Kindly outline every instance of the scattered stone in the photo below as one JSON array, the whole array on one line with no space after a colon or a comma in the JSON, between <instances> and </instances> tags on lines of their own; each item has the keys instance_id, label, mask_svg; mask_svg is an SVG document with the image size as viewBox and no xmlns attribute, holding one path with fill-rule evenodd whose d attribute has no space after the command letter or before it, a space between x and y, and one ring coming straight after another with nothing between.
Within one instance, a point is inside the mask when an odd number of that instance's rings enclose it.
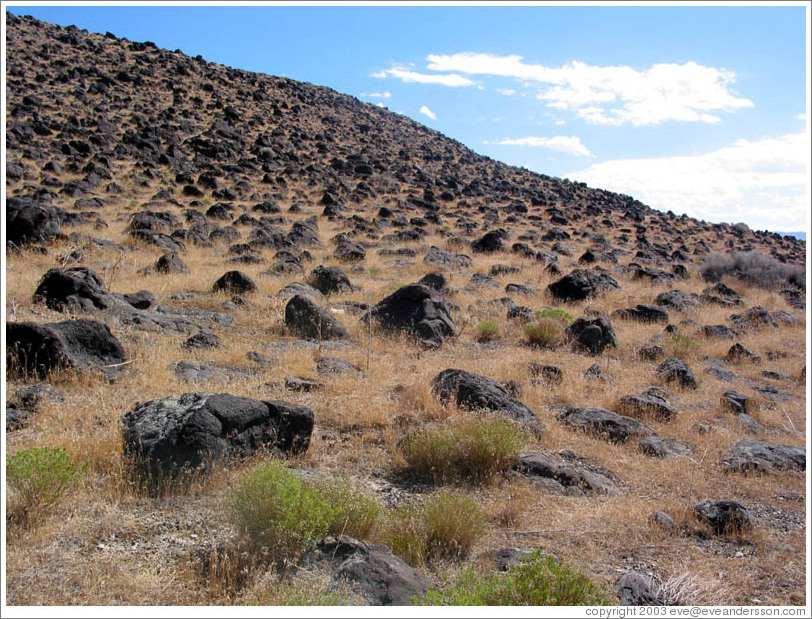
<instances>
[{"instance_id":1,"label":"scattered stone","mask_svg":"<svg viewBox=\"0 0 812 619\"><path fill-rule=\"evenodd\" d=\"M305 559L304 563L312 569L321 564L328 564L334 582L348 581L365 596L369 604L375 606L409 606L413 597L422 597L432 585L432 581L395 555L385 545L362 542L344 535L325 537Z\"/></svg>"},{"instance_id":2,"label":"scattered stone","mask_svg":"<svg viewBox=\"0 0 812 619\"><path fill-rule=\"evenodd\" d=\"M657 362L665 356L665 352L664 348L658 345L645 345L639 349L638 356L641 360Z\"/></svg>"},{"instance_id":3,"label":"scattered stone","mask_svg":"<svg viewBox=\"0 0 812 619\"><path fill-rule=\"evenodd\" d=\"M699 296L692 293L687 293L683 291L675 289L670 291L664 292L658 295L655 300L655 304L661 306L673 309L683 313L694 313L696 309L701 303Z\"/></svg>"},{"instance_id":4,"label":"scattered stone","mask_svg":"<svg viewBox=\"0 0 812 619\"><path fill-rule=\"evenodd\" d=\"M644 305L640 304L634 307L616 310L612 315L614 317L628 320L632 320L643 323L668 323L669 317L668 312L654 305Z\"/></svg>"},{"instance_id":5,"label":"scattered stone","mask_svg":"<svg viewBox=\"0 0 812 619\"><path fill-rule=\"evenodd\" d=\"M188 338L183 344L183 348L216 348L222 346L222 340L216 334L206 331L201 331L196 334Z\"/></svg>"},{"instance_id":6,"label":"scattered stone","mask_svg":"<svg viewBox=\"0 0 812 619\"><path fill-rule=\"evenodd\" d=\"M747 414L751 407L751 399L746 395L734 390L729 390L724 392L721 398L721 403L723 407L736 415Z\"/></svg>"},{"instance_id":7,"label":"scattered stone","mask_svg":"<svg viewBox=\"0 0 812 619\"><path fill-rule=\"evenodd\" d=\"M659 587L655 580L649 575L637 572L628 572L619 578L614 586L614 590L619 600L620 606L661 606L665 603L660 598L659 591Z\"/></svg>"},{"instance_id":8,"label":"scattered stone","mask_svg":"<svg viewBox=\"0 0 812 619\"><path fill-rule=\"evenodd\" d=\"M738 332L724 325L708 325L702 327L702 333L706 338L723 339L735 339L739 336Z\"/></svg>"},{"instance_id":9,"label":"scattered stone","mask_svg":"<svg viewBox=\"0 0 812 619\"><path fill-rule=\"evenodd\" d=\"M399 289L375 305L370 313L384 329L407 332L413 335L421 345L431 348L440 347L446 337L456 337L457 331L451 316L451 306L440 293L426 286L418 284L410 284Z\"/></svg>"},{"instance_id":10,"label":"scattered stone","mask_svg":"<svg viewBox=\"0 0 812 619\"><path fill-rule=\"evenodd\" d=\"M563 371L559 367L551 365L546 365L535 363L530 363L529 368L530 374L533 379L531 382L534 384L555 385L559 385L563 380Z\"/></svg>"},{"instance_id":11,"label":"scattered stone","mask_svg":"<svg viewBox=\"0 0 812 619\"><path fill-rule=\"evenodd\" d=\"M319 266L312 271L308 280L310 285L325 295L350 292L355 291L355 287L351 284L349 279L345 272L338 267L329 267Z\"/></svg>"},{"instance_id":12,"label":"scattered stone","mask_svg":"<svg viewBox=\"0 0 812 619\"><path fill-rule=\"evenodd\" d=\"M785 471L805 471L805 447L768 443L750 439L744 439L735 443L732 447L730 453L721 463L727 471L765 473L774 474Z\"/></svg>"},{"instance_id":13,"label":"scattered stone","mask_svg":"<svg viewBox=\"0 0 812 619\"><path fill-rule=\"evenodd\" d=\"M30 322L6 323L7 363L11 369L23 375L35 375L44 377L52 371L63 369L70 369L82 371L103 370L109 380L120 376L126 361L125 354L120 342L105 324L90 319L79 319L64 322L45 324Z\"/></svg>"},{"instance_id":14,"label":"scattered stone","mask_svg":"<svg viewBox=\"0 0 812 619\"><path fill-rule=\"evenodd\" d=\"M473 261L469 256L462 254L453 254L447 251L431 245L424 259L427 264L446 269L459 270L468 269L473 265Z\"/></svg>"},{"instance_id":15,"label":"scattered stone","mask_svg":"<svg viewBox=\"0 0 812 619\"><path fill-rule=\"evenodd\" d=\"M15 396L20 402L22 408L34 412L38 412L44 402L51 402L60 406L65 403L64 395L58 390L52 386L46 383L41 383L19 388L15 392Z\"/></svg>"},{"instance_id":16,"label":"scattered stone","mask_svg":"<svg viewBox=\"0 0 812 619\"><path fill-rule=\"evenodd\" d=\"M532 451L524 454L518 459L511 469L532 481L539 479L552 480L564 488L563 494L578 496L592 495L596 494L611 495L617 494L619 490L614 480L607 474L593 470L578 463L576 458L571 461L558 461L550 454L538 451Z\"/></svg>"},{"instance_id":17,"label":"scattered stone","mask_svg":"<svg viewBox=\"0 0 812 619\"><path fill-rule=\"evenodd\" d=\"M654 418L659 421L666 422L670 421L677 415L677 410L658 394L659 390L651 391L625 396L617 402L616 409L620 414L642 419L649 418Z\"/></svg>"},{"instance_id":18,"label":"scattered stone","mask_svg":"<svg viewBox=\"0 0 812 619\"><path fill-rule=\"evenodd\" d=\"M6 432L8 433L25 429L30 424L35 412L25 408L19 408L15 403L7 402L5 412L5 422Z\"/></svg>"},{"instance_id":19,"label":"scattered stone","mask_svg":"<svg viewBox=\"0 0 812 619\"><path fill-rule=\"evenodd\" d=\"M584 371L583 376L589 380L597 380L605 382L611 382L612 378L599 364L595 363L588 368Z\"/></svg>"},{"instance_id":20,"label":"scattered stone","mask_svg":"<svg viewBox=\"0 0 812 619\"><path fill-rule=\"evenodd\" d=\"M322 340L341 339L347 337L347 330L329 311L319 307L309 296L296 295L288 301L285 310L285 323L287 327L294 336L312 340Z\"/></svg>"},{"instance_id":21,"label":"scattered stone","mask_svg":"<svg viewBox=\"0 0 812 619\"><path fill-rule=\"evenodd\" d=\"M675 383L684 388L696 389L697 385L696 380L692 372L684 362L677 358L671 358L661 363L657 370L657 376L668 383Z\"/></svg>"},{"instance_id":22,"label":"scattered stone","mask_svg":"<svg viewBox=\"0 0 812 619\"><path fill-rule=\"evenodd\" d=\"M467 410L484 410L494 412L527 424L537 432L543 432L544 426L534 412L521 402L513 397L498 383L490 378L458 369L446 369L436 376L431 383L432 393L445 405L452 400L458 406Z\"/></svg>"},{"instance_id":23,"label":"scattered stone","mask_svg":"<svg viewBox=\"0 0 812 619\"><path fill-rule=\"evenodd\" d=\"M617 347L617 339L612 324L606 317L600 316L594 318L581 317L577 319L565 329L565 336L572 344L573 350L593 355L601 354L608 347Z\"/></svg>"},{"instance_id":24,"label":"scattered stone","mask_svg":"<svg viewBox=\"0 0 812 619\"><path fill-rule=\"evenodd\" d=\"M296 392L310 393L323 389L325 385L317 381L305 378L288 376L285 379L284 385L286 390Z\"/></svg>"},{"instance_id":25,"label":"scattered stone","mask_svg":"<svg viewBox=\"0 0 812 619\"><path fill-rule=\"evenodd\" d=\"M760 356L740 343L736 343L729 349L725 359L731 363L736 363L744 361L747 361L755 363L760 362Z\"/></svg>"},{"instance_id":26,"label":"scattered stone","mask_svg":"<svg viewBox=\"0 0 812 619\"><path fill-rule=\"evenodd\" d=\"M281 299L289 299L297 295L310 297L312 299L316 302L322 302L325 296L318 290L307 284L299 283L293 282L295 283L288 284L277 293L277 297Z\"/></svg>"},{"instance_id":27,"label":"scattered stone","mask_svg":"<svg viewBox=\"0 0 812 619\"><path fill-rule=\"evenodd\" d=\"M154 265L155 272L166 274L185 274L189 272L188 266L185 263L176 252L170 252L161 256Z\"/></svg>"},{"instance_id":28,"label":"scattered stone","mask_svg":"<svg viewBox=\"0 0 812 619\"><path fill-rule=\"evenodd\" d=\"M317 357L316 362L317 372L321 375L336 375L355 374L357 375L361 373L361 369L347 361L343 359L332 357Z\"/></svg>"},{"instance_id":29,"label":"scattered stone","mask_svg":"<svg viewBox=\"0 0 812 619\"><path fill-rule=\"evenodd\" d=\"M576 301L586 299L606 290L621 290L620 285L609 275L592 270L584 270L578 269L548 285L547 289L554 298L565 301Z\"/></svg>"},{"instance_id":30,"label":"scattered stone","mask_svg":"<svg viewBox=\"0 0 812 619\"><path fill-rule=\"evenodd\" d=\"M624 443L633 437L647 437L655 434L654 430L637 420L630 417L624 416L600 407L585 407L579 408L569 407L562 413L558 417L564 424L572 428L587 432L614 443Z\"/></svg>"},{"instance_id":31,"label":"scattered stone","mask_svg":"<svg viewBox=\"0 0 812 619\"><path fill-rule=\"evenodd\" d=\"M705 500L693 506L698 521L710 527L713 533L717 535L724 535L746 533L753 528L754 522L749 510L739 502L730 500Z\"/></svg>"},{"instance_id":32,"label":"scattered stone","mask_svg":"<svg viewBox=\"0 0 812 619\"><path fill-rule=\"evenodd\" d=\"M74 267L66 269L52 268L44 274L34 294L34 301L43 303L50 309L61 312L89 312L109 308L114 302L111 295L106 290L102 278L93 271L84 267Z\"/></svg>"},{"instance_id":33,"label":"scattered stone","mask_svg":"<svg viewBox=\"0 0 812 619\"><path fill-rule=\"evenodd\" d=\"M153 481L176 478L183 472L208 472L213 464L221 464L251 456L260 449L278 449L287 454L303 453L308 449L314 421L313 411L309 408L278 401L263 401L222 393L185 393L179 397L166 397L140 404L124 415L122 423L125 456L137 466L142 475Z\"/></svg>"},{"instance_id":34,"label":"scattered stone","mask_svg":"<svg viewBox=\"0 0 812 619\"><path fill-rule=\"evenodd\" d=\"M436 272L431 272L424 275L417 283L428 287L439 292L445 291L447 287L447 279L442 273Z\"/></svg>"},{"instance_id":35,"label":"scattered stone","mask_svg":"<svg viewBox=\"0 0 812 619\"><path fill-rule=\"evenodd\" d=\"M679 527L673 518L666 512L662 510L657 510L650 518L651 522L670 533L678 533Z\"/></svg>"},{"instance_id":36,"label":"scattered stone","mask_svg":"<svg viewBox=\"0 0 812 619\"><path fill-rule=\"evenodd\" d=\"M689 447L673 439L664 439L658 436L651 436L640 442L640 449L643 454L653 457L662 458L688 456L693 453Z\"/></svg>"},{"instance_id":37,"label":"scattered stone","mask_svg":"<svg viewBox=\"0 0 812 619\"><path fill-rule=\"evenodd\" d=\"M233 270L227 272L216 281L212 288L212 292L224 292L232 294L244 294L258 291L258 288L254 281L244 273L238 270Z\"/></svg>"}]
</instances>

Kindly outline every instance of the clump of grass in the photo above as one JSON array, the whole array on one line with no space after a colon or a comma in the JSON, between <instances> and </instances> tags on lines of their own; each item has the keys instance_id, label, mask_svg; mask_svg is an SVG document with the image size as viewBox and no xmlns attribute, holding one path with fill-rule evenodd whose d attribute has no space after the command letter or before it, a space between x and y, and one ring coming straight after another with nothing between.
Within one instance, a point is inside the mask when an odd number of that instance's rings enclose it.
<instances>
[{"instance_id":1,"label":"clump of grass","mask_svg":"<svg viewBox=\"0 0 812 619\"><path fill-rule=\"evenodd\" d=\"M507 571L494 574L479 575L472 567L463 570L456 584L442 591L430 590L422 600L414 598L413 605L442 606L583 606L606 605L612 603L608 592L584 575L550 557L543 557L540 551L536 551L525 561L512 567Z\"/></svg>"},{"instance_id":2,"label":"clump of grass","mask_svg":"<svg viewBox=\"0 0 812 619\"><path fill-rule=\"evenodd\" d=\"M491 319L485 319L478 323L477 330L477 340L481 342L486 342L491 341L497 338L500 331L500 327L499 323Z\"/></svg>"},{"instance_id":3,"label":"clump of grass","mask_svg":"<svg viewBox=\"0 0 812 619\"><path fill-rule=\"evenodd\" d=\"M276 460L259 466L248 475L235 484L228 494L226 502L236 528L244 534L256 552L267 555L271 562L280 562L300 554L316 541L327 534L337 514L336 510L315 488Z\"/></svg>"},{"instance_id":4,"label":"clump of grass","mask_svg":"<svg viewBox=\"0 0 812 619\"><path fill-rule=\"evenodd\" d=\"M403 441L401 449L408 464L419 474L432 476L441 481L449 480L456 481L480 481L489 479L511 466L526 444L526 437L516 424L507 420L484 416L465 416L446 425L431 427L410 435Z\"/></svg>"},{"instance_id":5,"label":"clump of grass","mask_svg":"<svg viewBox=\"0 0 812 619\"><path fill-rule=\"evenodd\" d=\"M85 473L88 463L75 463L63 448L35 447L6 455L6 474L9 487L14 493L14 500L9 502L8 516L12 522L16 521L28 527L36 523L75 486Z\"/></svg>"},{"instance_id":6,"label":"clump of grass","mask_svg":"<svg viewBox=\"0 0 812 619\"><path fill-rule=\"evenodd\" d=\"M534 322L528 323L523 326L524 334L528 344L541 348L549 348L553 347L562 341L564 327L564 323L557 318L543 317Z\"/></svg>"},{"instance_id":7,"label":"clump of grass","mask_svg":"<svg viewBox=\"0 0 812 619\"><path fill-rule=\"evenodd\" d=\"M487 517L481 507L471 498L462 494L449 492L441 492L431 496L421 507L403 507L394 509L389 512L379 540L386 544L393 552L411 565L421 567L432 562L444 560L463 560L468 557L472 548L485 532L488 522Z\"/></svg>"},{"instance_id":8,"label":"clump of grass","mask_svg":"<svg viewBox=\"0 0 812 619\"><path fill-rule=\"evenodd\" d=\"M564 310L560 309L544 309L535 311L535 317L537 321L546 318L551 318L559 320L564 323L567 324L571 323L574 319L572 315Z\"/></svg>"},{"instance_id":9,"label":"clump of grass","mask_svg":"<svg viewBox=\"0 0 812 619\"><path fill-rule=\"evenodd\" d=\"M328 528L328 534L340 535L346 535L363 541L376 539L384 516L384 508L376 501L364 495L345 481L332 479L315 485L321 497L330 504L332 511L332 518Z\"/></svg>"}]
</instances>

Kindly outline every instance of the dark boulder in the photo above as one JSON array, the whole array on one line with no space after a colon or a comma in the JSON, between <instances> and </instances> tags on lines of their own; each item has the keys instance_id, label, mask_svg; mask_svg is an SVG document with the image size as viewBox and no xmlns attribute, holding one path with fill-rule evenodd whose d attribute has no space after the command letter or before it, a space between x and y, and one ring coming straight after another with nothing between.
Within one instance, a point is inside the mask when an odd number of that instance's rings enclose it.
<instances>
[{"instance_id":1,"label":"dark boulder","mask_svg":"<svg viewBox=\"0 0 812 619\"><path fill-rule=\"evenodd\" d=\"M170 252L161 256L156 262L154 266L155 271L166 274L184 274L189 272L188 267L176 252Z\"/></svg>"},{"instance_id":2,"label":"dark boulder","mask_svg":"<svg viewBox=\"0 0 812 619\"><path fill-rule=\"evenodd\" d=\"M295 282L287 285L278 292L276 296L282 299L289 299L297 295L307 296L311 298L315 301L321 301L324 299L324 295L318 290L307 284Z\"/></svg>"},{"instance_id":3,"label":"dark boulder","mask_svg":"<svg viewBox=\"0 0 812 619\"><path fill-rule=\"evenodd\" d=\"M702 327L701 332L706 338L713 339L736 339L739 335L739 333L725 325L707 325Z\"/></svg>"},{"instance_id":4,"label":"dark boulder","mask_svg":"<svg viewBox=\"0 0 812 619\"><path fill-rule=\"evenodd\" d=\"M646 305L640 304L635 307L616 310L612 315L613 317L645 323L668 323L669 317L667 312L659 307L651 305Z\"/></svg>"},{"instance_id":5,"label":"dark boulder","mask_svg":"<svg viewBox=\"0 0 812 619\"><path fill-rule=\"evenodd\" d=\"M431 385L432 393L445 405L452 401L456 406L468 410L481 410L493 412L527 424L540 433L544 430L543 424L532 410L509 394L502 385L490 378L458 369L446 369L436 376L432 381Z\"/></svg>"},{"instance_id":6,"label":"dark boulder","mask_svg":"<svg viewBox=\"0 0 812 619\"><path fill-rule=\"evenodd\" d=\"M675 383L684 388L688 388L693 389L697 388L697 382L693 374L688 366L684 362L677 358L670 358L660 364L657 369L657 376L669 384Z\"/></svg>"},{"instance_id":7,"label":"dark boulder","mask_svg":"<svg viewBox=\"0 0 812 619\"><path fill-rule=\"evenodd\" d=\"M571 342L574 350L594 355L600 354L608 347L617 347L617 339L612 325L608 318L601 316L594 318L580 317L566 328L565 333L567 340Z\"/></svg>"},{"instance_id":8,"label":"dark boulder","mask_svg":"<svg viewBox=\"0 0 812 619\"><path fill-rule=\"evenodd\" d=\"M441 292L445 290L447 286L447 279L442 273L436 272L430 272L421 277L417 283L428 287L439 292Z\"/></svg>"},{"instance_id":9,"label":"dark boulder","mask_svg":"<svg viewBox=\"0 0 812 619\"><path fill-rule=\"evenodd\" d=\"M469 268L474 264L472 260L469 256L462 254L454 254L432 245L427 252L423 262L442 268L459 270Z\"/></svg>"},{"instance_id":10,"label":"dark boulder","mask_svg":"<svg viewBox=\"0 0 812 619\"><path fill-rule=\"evenodd\" d=\"M42 278L34 294L34 301L43 303L50 309L57 311L88 312L110 308L115 302L113 296L108 293L100 276L93 271L84 267L73 267L66 269L53 268L46 272Z\"/></svg>"},{"instance_id":11,"label":"dark boulder","mask_svg":"<svg viewBox=\"0 0 812 619\"><path fill-rule=\"evenodd\" d=\"M331 294L340 293L352 292L356 290L343 270L338 267L330 267L318 266L311 272L308 283L323 294L327 295Z\"/></svg>"},{"instance_id":12,"label":"dark boulder","mask_svg":"<svg viewBox=\"0 0 812 619\"><path fill-rule=\"evenodd\" d=\"M147 479L158 481L174 478L183 472L208 470L213 463L224 463L245 458L262 449L278 449L285 453L303 453L308 449L314 421L313 411L309 408L278 401L264 401L222 393L204 393L185 393L179 397L167 397L140 404L123 416L122 424L125 455Z\"/></svg>"},{"instance_id":13,"label":"dark boulder","mask_svg":"<svg viewBox=\"0 0 812 619\"><path fill-rule=\"evenodd\" d=\"M734 390L729 390L724 392L721 398L721 403L723 407L736 415L747 414L750 412L751 399L746 395Z\"/></svg>"},{"instance_id":14,"label":"dark boulder","mask_svg":"<svg viewBox=\"0 0 812 619\"><path fill-rule=\"evenodd\" d=\"M559 385L563 380L563 372L560 367L532 362L529 365L529 371L532 378L531 381L532 384L552 385Z\"/></svg>"},{"instance_id":15,"label":"dark boulder","mask_svg":"<svg viewBox=\"0 0 812 619\"><path fill-rule=\"evenodd\" d=\"M638 352L638 357L644 361L658 361L665 356L665 352L664 348L658 345L645 345L640 348Z\"/></svg>"},{"instance_id":16,"label":"dark boulder","mask_svg":"<svg viewBox=\"0 0 812 619\"><path fill-rule=\"evenodd\" d=\"M698 521L707 526L717 535L737 534L747 532L753 528L754 522L749 510L739 502L730 500L705 500L695 505L694 510Z\"/></svg>"},{"instance_id":17,"label":"dark boulder","mask_svg":"<svg viewBox=\"0 0 812 619\"><path fill-rule=\"evenodd\" d=\"M216 281L212 287L212 291L216 292L220 291L232 294L243 294L258 291L257 286L250 277L238 270L233 270L227 272Z\"/></svg>"},{"instance_id":18,"label":"dark boulder","mask_svg":"<svg viewBox=\"0 0 812 619\"><path fill-rule=\"evenodd\" d=\"M344 240L338 244L334 252L334 257L341 262L359 262L364 260L366 256L366 251L363 246L358 243L348 240Z\"/></svg>"},{"instance_id":19,"label":"dark boulder","mask_svg":"<svg viewBox=\"0 0 812 619\"><path fill-rule=\"evenodd\" d=\"M557 417L565 424L572 428L587 432L615 443L624 443L633 437L647 437L655 434L654 430L637 420L630 417L624 416L600 407L583 407L579 408L568 408Z\"/></svg>"},{"instance_id":20,"label":"dark boulder","mask_svg":"<svg viewBox=\"0 0 812 619\"><path fill-rule=\"evenodd\" d=\"M510 237L504 229L491 230L481 237L475 240L471 244L472 251L483 253L491 253L504 250L504 240Z\"/></svg>"},{"instance_id":21,"label":"dark boulder","mask_svg":"<svg viewBox=\"0 0 812 619\"><path fill-rule=\"evenodd\" d=\"M432 585L432 581L391 552L385 545L363 542L344 535L325 537L305 559L304 563L312 569L316 566L326 564L334 582L350 582L354 589L363 594L369 604L375 606L409 606L413 597L422 597Z\"/></svg>"},{"instance_id":22,"label":"dark boulder","mask_svg":"<svg viewBox=\"0 0 812 619\"><path fill-rule=\"evenodd\" d=\"M513 466L512 469L531 481L538 479L543 480L541 487L545 487L554 491L558 489L554 485L550 487L549 480L561 486L565 494L573 496L579 496L599 494L608 495L616 495L619 490L614 480L606 473L586 465L575 458L559 460L547 453L538 451L523 453Z\"/></svg>"},{"instance_id":23,"label":"dark boulder","mask_svg":"<svg viewBox=\"0 0 812 619\"><path fill-rule=\"evenodd\" d=\"M735 363L744 361L748 361L756 363L761 361L760 356L740 343L736 343L729 349L725 358L728 362Z\"/></svg>"},{"instance_id":24,"label":"dark boulder","mask_svg":"<svg viewBox=\"0 0 812 619\"><path fill-rule=\"evenodd\" d=\"M451 306L440 293L426 286L418 284L410 284L399 289L376 304L371 311L371 316L376 319L385 330L409 332L423 345L429 347L440 347L446 337L456 337L457 331L451 316Z\"/></svg>"},{"instance_id":25,"label":"dark boulder","mask_svg":"<svg viewBox=\"0 0 812 619\"><path fill-rule=\"evenodd\" d=\"M675 289L670 291L664 292L658 295L655 300L656 305L669 308L684 313L691 313L695 312L697 307L701 304L700 298L694 294Z\"/></svg>"},{"instance_id":26,"label":"dark boulder","mask_svg":"<svg viewBox=\"0 0 812 619\"><path fill-rule=\"evenodd\" d=\"M156 303L155 295L151 292L147 290L142 290L135 293L125 293L120 296L123 300L135 309L146 310L154 307Z\"/></svg>"},{"instance_id":27,"label":"dark boulder","mask_svg":"<svg viewBox=\"0 0 812 619\"><path fill-rule=\"evenodd\" d=\"M616 406L616 410L621 414L642 419L649 418L653 418L659 421L666 422L671 420L677 415L677 410L664 399L658 392L658 390L649 390L651 391L625 396L619 399Z\"/></svg>"},{"instance_id":28,"label":"dark boulder","mask_svg":"<svg viewBox=\"0 0 812 619\"><path fill-rule=\"evenodd\" d=\"M320 307L308 296L295 295L288 302L285 309L285 324L292 334L298 337L313 340L324 340L341 339L347 337L347 330L341 323L326 310Z\"/></svg>"},{"instance_id":29,"label":"dark boulder","mask_svg":"<svg viewBox=\"0 0 812 619\"><path fill-rule=\"evenodd\" d=\"M774 474L783 471L805 471L805 447L768 443L750 439L746 439L736 442L732 447L730 453L722 462L726 471L766 473Z\"/></svg>"},{"instance_id":30,"label":"dark boulder","mask_svg":"<svg viewBox=\"0 0 812 619\"><path fill-rule=\"evenodd\" d=\"M109 378L117 375L116 369L121 367L126 361L124 350L119 341L105 324L92 320L81 319L56 323L44 324L30 322L6 323L7 366L23 375L35 375L43 377L53 370L71 369L84 371L97 369L106 370Z\"/></svg>"},{"instance_id":31,"label":"dark boulder","mask_svg":"<svg viewBox=\"0 0 812 619\"><path fill-rule=\"evenodd\" d=\"M59 213L57 209L49 205L38 203L31 198L9 197L6 201L6 239L19 246L29 243L44 243L61 236Z\"/></svg>"},{"instance_id":32,"label":"dark boulder","mask_svg":"<svg viewBox=\"0 0 812 619\"><path fill-rule=\"evenodd\" d=\"M628 572L619 578L614 586L614 590L618 598L620 606L662 606L666 603L662 598L661 589L656 581L650 576L646 574L638 572Z\"/></svg>"},{"instance_id":33,"label":"dark boulder","mask_svg":"<svg viewBox=\"0 0 812 619\"><path fill-rule=\"evenodd\" d=\"M606 290L620 290L620 285L609 275L592 270L584 270L578 269L548 285L547 289L554 298L565 301L576 301L586 299Z\"/></svg>"}]
</instances>

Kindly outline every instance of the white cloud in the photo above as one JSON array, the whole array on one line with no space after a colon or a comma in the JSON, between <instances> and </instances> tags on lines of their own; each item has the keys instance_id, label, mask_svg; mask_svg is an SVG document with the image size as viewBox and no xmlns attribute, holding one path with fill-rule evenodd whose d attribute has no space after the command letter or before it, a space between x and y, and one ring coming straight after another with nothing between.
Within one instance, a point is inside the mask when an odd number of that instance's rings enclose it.
<instances>
[{"instance_id":1,"label":"white cloud","mask_svg":"<svg viewBox=\"0 0 812 619\"><path fill-rule=\"evenodd\" d=\"M515 89L503 88L497 88L496 90L497 92L506 96L510 96L516 94L517 91Z\"/></svg>"},{"instance_id":2,"label":"white cloud","mask_svg":"<svg viewBox=\"0 0 812 619\"><path fill-rule=\"evenodd\" d=\"M424 115L433 120L437 118L436 114L426 106L425 105L420 108L419 112Z\"/></svg>"},{"instance_id":3,"label":"white cloud","mask_svg":"<svg viewBox=\"0 0 812 619\"><path fill-rule=\"evenodd\" d=\"M809 151L805 133L797 133L757 141L739 140L729 146L705 154L664 158L617 160L595 164L584 170L567 173L567 177L598 187L632 196L657 209L668 210L712 222L745 222L753 229L784 230L805 230L809 198L806 194L806 184L809 167Z\"/></svg>"},{"instance_id":4,"label":"white cloud","mask_svg":"<svg viewBox=\"0 0 812 619\"><path fill-rule=\"evenodd\" d=\"M392 95L391 92L386 91L388 92L376 93L361 93L361 96L371 98L391 98Z\"/></svg>"},{"instance_id":5,"label":"white cloud","mask_svg":"<svg viewBox=\"0 0 812 619\"><path fill-rule=\"evenodd\" d=\"M393 77L408 83L417 83L442 85L452 87L462 87L475 85L475 82L457 74L443 74L439 75L427 74L423 74L403 68L397 67L374 73L370 76L377 78L386 78Z\"/></svg>"},{"instance_id":6,"label":"white cloud","mask_svg":"<svg viewBox=\"0 0 812 619\"><path fill-rule=\"evenodd\" d=\"M434 71L455 71L470 75L485 75L507 77L520 80L523 86L539 89L535 96L551 108L571 111L589 123L615 125L656 125L668 120L715 123L721 119L715 114L753 107L752 101L737 96L729 89L735 81L735 74L729 71L703 66L691 61L683 64L660 63L641 71L628 66L594 66L575 61L558 68L526 63L520 55L502 56L466 52L447 55L429 55L427 69Z\"/></svg>"},{"instance_id":7,"label":"white cloud","mask_svg":"<svg viewBox=\"0 0 812 619\"><path fill-rule=\"evenodd\" d=\"M505 138L496 143L500 145L509 145L522 146L541 147L562 152L576 156L594 157L594 155L584 146L579 137L573 136L557 136L548 138L531 136L523 138L513 139Z\"/></svg>"}]
</instances>

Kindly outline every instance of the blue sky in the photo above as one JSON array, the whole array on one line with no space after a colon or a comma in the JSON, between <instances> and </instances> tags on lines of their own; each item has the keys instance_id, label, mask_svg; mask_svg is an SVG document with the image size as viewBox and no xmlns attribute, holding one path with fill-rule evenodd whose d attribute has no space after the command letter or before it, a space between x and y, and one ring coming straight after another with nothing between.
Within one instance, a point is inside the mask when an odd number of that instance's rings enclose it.
<instances>
[{"instance_id":1,"label":"blue sky","mask_svg":"<svg viewBox=\"0 0 812 619\"><path fill-rule=\"evenodd\" d=\"M287 77L329 87L412 118L494 159L634 196L650 206L714 222L744 222L756 229L807 231L809 203L808 3L680 6L553 5L524 3L511 6L361 4L214 6L109 3L105 6L49 6L8 2L6 10L59 24L144 41L234 67Z\"/></svg>"}]
</instances>

